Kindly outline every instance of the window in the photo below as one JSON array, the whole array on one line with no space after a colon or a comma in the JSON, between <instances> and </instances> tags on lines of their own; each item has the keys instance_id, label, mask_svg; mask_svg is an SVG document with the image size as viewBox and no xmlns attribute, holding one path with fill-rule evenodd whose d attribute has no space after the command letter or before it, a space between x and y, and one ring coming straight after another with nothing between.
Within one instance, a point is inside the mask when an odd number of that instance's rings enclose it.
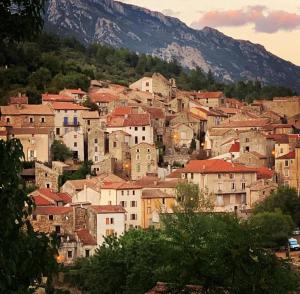
<instances>
[{"instance_id":1,"label":"window","mask_svg":"<svg viewBox=\"0 0 300 294\"><path fill-rule=\"evenodd\" d=\"M131 201L131 207L137 207L137 201Z\"/></svg>"},{"instance_id":2,"label":"window","mask_svg":"<svg viewBox=\"0 0 300 294\"><path fill-rule=\"evenodd\" d=\"M41 117L41 123L45 123L45 117Z\"/></svg>"},{"instance_id":3,"label":"window","mask_svg":"<svg viewBox=\"0 0 300 294\"><path fill-rule=\"evenodd\" d=\"M285 166L288 167L289 165L289 161L287 160L285 160Z\"/></svg>"},{"instance_id":4,"label":"window","mask_svg":"<svg viewBox=\"0 0 300 294\"><path fill-rule=\"evenodd\" d=\"M132 195L135 195L135 190L133 190L132 193Z\"/></svg>"},{"instance_id":5,"label":"window","mask_svg":"<svg viewBox=\"0 0 300 294\"><path fill-rule=\"evenodd\" d=\"M280 148L280 153L283 153L283 148Z\"/></svg>"},{"instance_id":6,"label":"window","mask_svg":"<svg viewBox=\"0 0 300 294\"><path fill-rule=\"evenodd\" d=\"M194 179L194 175L195 174L191 173L191 179Z\"/></svg>"},{"instance_id":7,"label":"window","mask_svg":"<svg viewBox=\"0 0 300 294\"><path fill-rule=\"evenodd\" d=\"M142 141L145 141L145 136L142 136Z\"/></svg>"},{"instance_id":8,"label":"window","mask_svg":"<svg viewBox=\"0 0 300 294\"><path fill-rule=\"evenodd\" d=\"M127 190L127 195L131 194L130 193L130 190Z\"/></svg>"},{"instance_id":9,"label":"window","mask_svg":"<svg viewBox=\"0 0 300 294\"><path fill-rule=\"evenodd\" d=\"M64 117L63 122L64 126L68 125L68 117Z\"/></svg>"},{"instance_id":10,"label":"window","mask_svg":"<svg viewBox=\"0 0 300 294\"><path fill-rule=\"evenodd\" d=\"M122 189L121 193L122 197L124 195L124 191Z\"/></svg>"},{"instance_id":11,"label":"window","mask_svg":"<svg viewBox=\"0 0 300 294\"><path fill-rule=\"evenodd\" d=\"M78 119L79 118L75 117L73 119L73 123L76 127L78 124Z\"/></svg>"},{"instance_id":12,"label":"window","mask_svg":"<svg viewBox=\"0 0 300 294\"><path fill-rule=\"evenodd\" d=\"M246 186L246 183L242 183L242 190L245 190Z\"/></svg>"},{"instance_id":13,"label":"window","mask_svg":"<svg viewBox=\"0 0 300 294\"><path fill-rule=\"evenodd\" d=\"M72 258L73 254L74 253L70 250L68 250L68 255L67 253L68 257L68 258Z\"/></svg>"},{"instance_id":14,"label":"window","mask_svg":"<svg viewBox=\"0 0 300 294\"><path fill-rule=\"evenodd\" d=\"M249 138L245 138L245 142L249 142Z\"/></svg>"},{"instance_id":15,"label":"window","mask_svg":"<svg viewBox=\"0 0 300 294\"><path fill-rule=\"evenodd\" d=\"M87 249L85 251L85 256L87 259L90 255L90 251L91 250Z\"/></svg>"},{"instance_id":16,"label":"window","mask_svg":"<svg viewBox=\"0 0 300 294\"><path fill-rule=\"evenodd\" d=\"M126 207L127 206L127 202L125 201L121 201L120 204L122 207Z\"/></svg>"},{"instance_id":17,"label":"window","mask_svg":"<svg viewBox=\"0 0 300 294\"><path fill-rule=\"evenodd\" d=\"M50 184L48 182L46 185L46 188L50 189L48 188L50 188Z\"/></svg>"},{"instance_id":18,"label":"window","mask_svg":"<svg viewBox=\"0 0 300 294\"><path fill-rule=\"evenodd\" d=\"M113 144L113 148L116 148L117 146L117 142L114 141Z\"/></svg>"},{"instance_id":19,"label":"window","mask_svg":"<svg viewBox=\"0 0 300 294\"><path fill-rule=\"evenodd\" d=\"M162 203L165 204L165 198L162 198Z\"/></svg>"},{"instance_id":20,"label":"window","mask_svg":"<svg viewBox=\"0 0 300 294\"><path fill-rule=\"evenodd\" d=\"M112 201L108 201L108 205L112 205Z\"/></svg>"},{"instance_id":21,"label":"window","mask_svg":"<svg viewBox=\"0 0 300 294\"><path fill-rule=\"evenodd\" d=\"M74 147L77 147L77 142L74 142Z\"/></svg>"},{"instance_id":22,"label":"window","mask_svg":"<svg viewBox=\"0 0 300 294\"><path fill-rule=\"evenodd\" d=\"M98 162L98 156L95 156L95 162Z\"/></svg>"},{"instance_id":23,"label":"window","mask_svg":"<svg viewBox=\"0 0 300 294\"><path fill-rule=\"evenodd\" d=\"M96 137L94 140L95 145L96 144L98 143L98 139Z\"/></svg>"},{"instance_id":24,"label":"window","mask_svg":"<svg viewBox=\"0 0 300 294\"><path fill-rule=\"evenodd\" d=\"M135 127L134 130L137 131L138 131L138 127Z\"/></svg>"},{"instance_id":25,"label":"window","mask_svg":"<svg viewBox=\"0 0 300 294\"><path fill-rule=\"evenodd\" d=\"M146 87L149 87L149 82L147 82L145 83Z\"/></svg>"},{"instance_id":26,"label":"window","mask_svg":"<svg viewBox=\"0 0 300 294\"><path fill-rule=\"evenodd\" d=\"M34 118L33 117L29 117L29 122L32 123L34 122Z\"/></svg>"},{"instance_id":27,"label":"window","mask_svg":"<svg viewBox=\"0 0 300 294\"><path fill-rule=\"evenodd\" d=\"M130 214L130 220L137 220L137 214Z\"/></svg>"},{"instance_id":28,"label":"window","mask_svg":"<svg viewBox=\"0 0 300 294\"><path fill-rule=\"evenodd\" d=\"M235 183L232 183L231 185L231 189L234 190L235 190Z\"/></svg>"},{"instance_id":29,"label":"window","mask_svg":"<svg viewBox=\"0 0 300 294\"><path fill-rule=\"evenodd\" d=\"M136 152L139 153L140 151L140 149L137 149Z\"/></svg>"},{"instance_id":30,"label":"window","mask_svg":"<svg viewBox=\"0 0 300 294\"><path fill-rule=\"evenodd\" d=\"M8 116L6 119L7 124L8 123L10 123L10 118Z\"/></svg>"},{"instance_id":31,"label":"window","mask_svg":"<svg viewBox=\"0 0 300 294\"><path fill-rule=\"evenodd\" d=\"M135 144L138 144L138 138L139 137L135 136Z\"/></svg>"},{"instance_id":32,"label":"window","mask_svg":"<svg viewBox=\"0 0 300 294\"><path fill-rule=\"evenodd\" d=\"M37 220L37 215L33 214L32 216L32 220Z\"/></svg>"},{"instance_id":33,"label":"window","mask_svg":"<svg viewBox=\"0 0 300 294\"><path fill-rule=\"evenodd\" d=\"M106 225L113 224L114 224L114 219L112 218L106 218L105 221Z\"/></svg>"},{"instance_id":34,"label":"window","mask_svg":"<svg viewBox=\"0 0 300 294\"><path fill-rule=\"evenodd\" d=\"M45 177L49 176L47 175L49 174L45 173Z\"/></svg>"},{"instance_id":35,"label":"window","mask_svg":"<svg viewBox=\"0 0 300 294\"><path fill-rule=\"evenodd\" d=\"M140 155L138 153L136 156L136 160L139 160L140 159Z\"/></svg>"},{"instance_id":36,"label":"window","mask_svg":"<svg viewBox=\"0 0 300 294\"><path fill-rule=\"evenodd\" d=\"M59 225L56 225L55 227L55 231L58 235L59 233L60 235L61 229Z\"/></svg>"},{"instance_id":37,"label":"window","mask_svg":"<svg viewBox=\"0 0 300 294\"><path fill-rule=\"evenodd\" d=\"M60 128L56 128L56 135L60 135Z\"/></svg>"},{"instance_id":38,"label":"window","mask_svg":"<svg viewBox=\"0 0 300 294\"><path fill-rule=\"evenodd\" d=\"M286 169L284 174L285 174L286 177L290 176L289 175L289 171L290 170Z\"/></svg>"},{"instance_id":39,"label":"window","mask_svg":"<svg viewBox=\"0 0 300 294\"><path fill-rule=\"evenodd\" d=\"M229 177L230 179L234 179L234 174L230 173L232 174L229 174Z\"/></svg>"},{"instance_id":40,"label":"window","mask_svg":"<svg viewBox=\"0 0 300 294\"><path fill-rule=\"evenodd\" d=\"M49 220L53 220L53 215L50 215L48 216Z\"/></svg>"},{"instance_id":41,"label":"window","mask_svg":"<svg viewBox=\"0 0 300 294\"><path fill-rule=\"evenodd\" d=\"M145 126L143 126L142 129L142 131L145 131Z\"/></svg>"},{"instance_id":42,"label":"window","mask_svg":"<svg viewBox=\"0 0 300 294\"><path fill-rule=\"evenodd\" d=\"M221 179L221 174L218 174L218 179Z\"/></svg>"},{"instance_id":43,"label":"window","mask_svg":"<svg viewBox=\"0 0 300 294\"><path fill-rule=\"evenodd\" d=\"M150 149L148 147L147 152L150 153Z\"/></svg>"},{"instance_id":44,"label":"window","mask_svg":"<svg viewBox=\"0 0 300 294\"><path fill-rule=\"evenodd\" d=\"M74 135L74 139L77 139L77 135Z\"/></svg>"},{"instance_id":45,"label":"window","mask_svg":"<svg viewBox=\"0 0 300 294\"><path fill-rule=\"evenodd\" d=\"M87 120L87 125L90 125L90 120Z\"/></svg>"},{"instance_id":46,"label":"window","mask_svg":"<svg viewBox=\"0 0 300 294\"><path fill-rule=\"evenodd\" d=\"M95 152L98 152L98 148L99 147L95 146Z\"/></svg>"},{"instance_id":47,"label":"window","mask_svg":"<svg viewBox=\"0 0 300 294\"><path fill-rule=\"evenodd\" d=\"M106 236L114 235L114 230L112 229L107 229L106 232Z\"/></svg>"},{"instance_id":48,"label":"window","mask_svg":"<svg viewBox=\"0 0 300 294\"><path fill-rule=\"evenodd\" d=\"M245 152L249 152L250 151L250 147L248 146L245 147Z\"/></svg>"},{"instance_id":49,"label":"window","mask_svg":"<svg viewBox=\"0 0 300 294\"><path fill-rule=\"evenodd\" d=\"M139 172L140 172L140 164L137 164L136 167L136 171Z\"/></svg>"}]
</instances>

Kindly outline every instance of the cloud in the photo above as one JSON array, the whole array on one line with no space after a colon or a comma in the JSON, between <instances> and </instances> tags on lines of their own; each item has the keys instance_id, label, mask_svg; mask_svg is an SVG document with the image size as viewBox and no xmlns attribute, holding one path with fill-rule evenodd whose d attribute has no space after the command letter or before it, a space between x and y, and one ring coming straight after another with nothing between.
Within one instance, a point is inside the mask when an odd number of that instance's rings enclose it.
<instances>
[{"instance_id":1,"label":"cloud","mask_svg":"<svg viewBox=\"0 0 300 294\"><path fill-rule=\"evenodd\" d=\"M255 31L259 32L270 33L274 33L280 30L284 30L289 31L296 29L300 27L300 14L287 12L282 10L270 10L263 6L249 6L242 9L221 11L215 10L206 12L202 14L199 20L192 23L191 26L195 28L203 28L204 26L217 27L227 27L242 26L248 24L254 24Z\"/></svg>"},{"instance_id":2,"label":"cloud","mask_svg":"<svg viewBox=\"0 0 300 294\"><path fill-rule=\"evenodd\" d=\"M179 11L175 11L171 9L165 9L161 11L164 15L175 17L177 17L181 14L180 13Z\"/></svg>"}]
</instances>

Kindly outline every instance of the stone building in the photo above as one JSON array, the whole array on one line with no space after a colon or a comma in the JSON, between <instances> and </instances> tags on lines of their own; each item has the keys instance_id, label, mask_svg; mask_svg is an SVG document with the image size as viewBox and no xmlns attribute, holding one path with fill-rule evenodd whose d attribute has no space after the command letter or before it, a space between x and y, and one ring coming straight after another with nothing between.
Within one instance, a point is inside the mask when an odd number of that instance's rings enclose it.
<instances>
[{"instance_id":1,"label":"stone building","mask_svg":"<svg viewBox=\"0 0 300 294\"><path fill-rule=\"evenodd\" d=\"M203 105L209 107L217 107L221 106L225 104L225 96L223 92L212 92L198 91L200 92L195 92L190 95L195 99L195 100L199 102Z\"/></svg>"},{"instance_id":2,"label":"stone building","mask_svg":"<svg viewBox=\"0 0 300 294\"><path fill-rule=\"evenodd\" d=\"M194 139L194 132L192 128L186 124L180 123L181 124L173 125L171 128L171 134L172 142L172 146L176 148L183 148L181 147L189 148L193 139Z\"/></svg>"},{"instance_id":3,"label":"stone building","mask_svg":"<svg viewBox=\"0 0 300 294\"><path fill-rule=\"evenodd\" d=\"M88 131L87 136L87 140L88 160L92 160L95 164L100 162L103 161L105 153L105 132L98 127L93 127Z\"/></svg>"},{"instance_id":4,"label":"stone building","mask_svg":"<svg viewBox=\"0 0 300 294\"><path fill-rule=\"evenodd\" d=\"M157 151L155 145L153 145L145 143L141 143L136 145L135 145L130 149L131 155L131 176L132 180L136 180L141 178L147 175L148 174L157 174L158 165L157 164Z\"/></svg>"},{"instance_id":5,"label":"stone building","mask_svg":"<svg viewBox=\"0 0 300 294\"><path fill-rule=\"evenodd\" d=\"M278 113L283 116L290 117L296 115L300 112L300 97L294 96L296 97L276 97L272 99L274 100L263 100L263 105L264 109L269 110L276 111L274 112Z\"/></svg>"},{"instance_id":6,"label":"stone building","mask_svg":"<svg viewBox=\"0 0 300 294\"><path fill-rule=\"evenodd\" d=\"M259 153L255 151L251 151L251 152L242 153L235 161L236 162L245 165L249 166L254 167L268 166L267 156L260 154Z\"/></svg>"},{"instance_id":7,"label":"stone building","mask_svg":"<svg viewBox=\"0 0 300 294\"><path fill-rule=\"evenodd\" d=\"M52 163L52 167L46 165L38 162L35 162L35 183L37 187L42 188L49 188L56 192L60 191L59 190L59 176L63 174L65 170L65 169L69 166L62 162L54 161Z\"/></svg>"}]
</instances>

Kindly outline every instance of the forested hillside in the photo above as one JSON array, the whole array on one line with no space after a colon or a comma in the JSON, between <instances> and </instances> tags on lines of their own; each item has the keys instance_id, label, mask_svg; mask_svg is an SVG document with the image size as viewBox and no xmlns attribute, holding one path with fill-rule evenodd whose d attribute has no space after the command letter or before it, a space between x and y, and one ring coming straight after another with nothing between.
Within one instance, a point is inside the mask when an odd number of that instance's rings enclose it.
<instances>
[{"instance_id":1,"label":"forested hillside","mask_svg":"<svg viewBox=\"0 0 300 294\"><path fill-rule=\"evenodd\" d=\"M9 96L14 95L20 92L28 95L30 103L39 103L43 92L55 93L64 88L77 88L88 89L90 79L110 80L111 82L126 85L145 75L149 75L155 72L159 72L167 77L175 77L179 88L189 90L223 90L228 97L235 97L249 101L256 98L271 98L275 96L282 96L295 95L293 91L283 87L263 86L258 82L238 82L234 84L224 84L216 82L211 73L207 75L200 69L190 70L183 69L176 61L168 63L152 56L138 55L126 49L115 49L107 46L96 44L86 47L74 39L65 39L43 33L36 41L3 46L0 55L0 103L5 104Z\"/></svg>"}]
</instances>

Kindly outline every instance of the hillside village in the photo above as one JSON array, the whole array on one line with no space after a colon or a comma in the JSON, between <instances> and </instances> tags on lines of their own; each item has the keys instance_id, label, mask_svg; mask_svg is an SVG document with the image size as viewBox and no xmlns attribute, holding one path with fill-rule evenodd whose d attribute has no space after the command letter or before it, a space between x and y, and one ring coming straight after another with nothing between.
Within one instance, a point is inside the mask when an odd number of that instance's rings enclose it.
<instances>
[{"instance_id":1,"label":"hillside village","mask_svg":"<svg viewBox=\"0 0 300 294\"><path fill-rule=\"evenodd\" d=\"M77 257L89 257L108 235L120 235L131 228L159 226L161 213L171 213L176 205L176 186L180 183L190 182L198 185L203 194L213 199L215 212L228 212L247 218L255 204L263 200L280 185L288 185L300 191L300 97L278 97L271 100L257 100L250 105L233 98L226 98L223 92L183 91L177 88L175 79L168 79L156 72L150 77L144 77L127 87L104 81L92 80L88 92L78 89L65 89L57 93L43 93L42 104L28 104L28 98L21 93L15 97L11 97L8 106L0 106L0 139L8 140L15 137L21 141L28 168L24 169L21 175L28 187L36 187L29 195L35 202L35 209L31 221L35 229L48 233L54 231L61 237L59 261L70 265ZM64 147L71 151L71 156L63 161L54 160L53 145L60 141ZM91 162L91 171L82 179L67 179L82 167L83 162Z\"/></svg>"}]
</instances>

